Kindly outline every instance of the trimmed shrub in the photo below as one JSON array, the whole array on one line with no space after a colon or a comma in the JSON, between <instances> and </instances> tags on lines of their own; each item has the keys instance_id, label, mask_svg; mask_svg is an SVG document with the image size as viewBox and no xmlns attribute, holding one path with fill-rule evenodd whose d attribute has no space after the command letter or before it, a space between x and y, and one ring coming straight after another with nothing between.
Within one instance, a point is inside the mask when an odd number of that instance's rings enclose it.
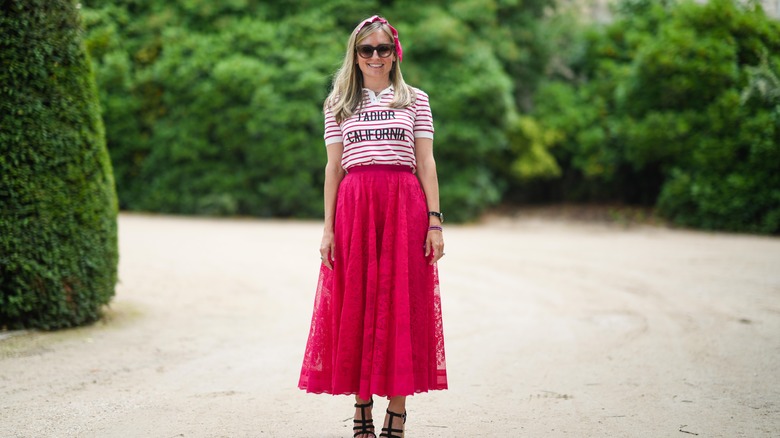
<instances>
[{"instance_id":1,"label":"trimmed shrub","mask_svg":"<svg viewBox=\"0 0 780 438\"><path fill-rule=\"evenodd\" d=\"M113 297L117 276L117 208L113 177L105 142L96 87L81 36L80 16L72 0L0 0L0 143L0 327L57 329L88 323L99 318L101 308Z\"/></svg>"}]
</instances>

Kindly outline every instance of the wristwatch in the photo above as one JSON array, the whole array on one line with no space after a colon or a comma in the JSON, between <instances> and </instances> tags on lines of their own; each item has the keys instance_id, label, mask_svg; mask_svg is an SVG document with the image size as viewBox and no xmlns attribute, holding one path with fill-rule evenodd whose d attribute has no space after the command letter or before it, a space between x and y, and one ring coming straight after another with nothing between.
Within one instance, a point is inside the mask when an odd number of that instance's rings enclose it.
<instances>
[{"instance_id":1,"label":"wristwatch","mask_svg":"<svg viewBox=\"0 0 780 438\"><path fill-rule=\"evenodd\" d=\"M429 211L428 214L430 216L434 216L439 218L440 222L444 223L444 214L440 212L433 211Z\"/></svg>"}]
</instances>

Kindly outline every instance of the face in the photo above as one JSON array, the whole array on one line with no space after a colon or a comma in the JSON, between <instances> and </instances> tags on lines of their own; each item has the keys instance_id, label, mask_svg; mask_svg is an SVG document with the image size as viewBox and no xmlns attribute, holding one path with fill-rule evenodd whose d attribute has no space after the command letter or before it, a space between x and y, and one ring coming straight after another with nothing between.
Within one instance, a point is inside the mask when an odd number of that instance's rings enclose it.
<instances>
[{"instance_id":1,"label":"face","mask_svg":"<svg viewBox=\"0 0 780 438\"><path fill-rule=\"evenodd\" d=\"M360 54L356 54L358 65L363 75L365 80L371 81L380 80L388 80L393 62L397 59L394 51L387 57L383 58L379 56L379 50L375 50L369 58L363 58ZM360 51L360 46L371 46L376 47L382 45L388 45L393 46L393 40L386 32L381 29L377 29L366 38L357 44L358 52Z\"/></svg>"}]
</instances>

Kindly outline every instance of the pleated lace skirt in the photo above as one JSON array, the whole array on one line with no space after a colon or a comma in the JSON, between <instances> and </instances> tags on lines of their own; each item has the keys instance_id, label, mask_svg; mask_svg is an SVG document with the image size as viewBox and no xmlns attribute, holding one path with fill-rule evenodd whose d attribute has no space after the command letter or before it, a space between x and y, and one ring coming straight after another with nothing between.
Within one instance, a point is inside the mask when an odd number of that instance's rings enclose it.
<instances>
[{"instance_id":1,"label":"pleated lace skirt","mask_svg":"<svg viewBox=\"0 0 780 438\"><path fill-rule=\"evenodd\" d=\"M418 180L407 168L399 166L366 166L352 169L344 178L339 187L335 212L335 259L333 271L321 265L310 331L298 386L309 393L357 394L363 399L377 396L401 396L447 388L447 382L438 274L423 253L428 224L426 199Z\"/></svg>"}]
</instances>

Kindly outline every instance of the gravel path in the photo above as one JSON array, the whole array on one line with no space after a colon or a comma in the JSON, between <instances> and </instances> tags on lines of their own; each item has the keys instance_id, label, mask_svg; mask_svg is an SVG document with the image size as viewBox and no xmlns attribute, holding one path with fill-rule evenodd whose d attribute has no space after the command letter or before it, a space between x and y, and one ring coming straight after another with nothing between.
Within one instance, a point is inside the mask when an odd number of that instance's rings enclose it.
<instances>
[{"instance_id":1,"label":"gravel path","mask_svg":"<svg viewBox=\"0 0 780 438\"><path fill-rule=\"evenodd\" d=\"M409 400L408 437L780 437L780 239L672 230L656 227L624 227L527 218L489 220L479 225L446 227L447 255L440 263L450 390L418 395ZM314 222L197 219L124 214L120 218L120 284L106 319L90 327L52 333L30 332L0 333L0 437L351 437L351 399L302 393L296 387L316 285L321 224ZM377 400L378 413L386 404Z\"/></svg>"}]
</instances>

